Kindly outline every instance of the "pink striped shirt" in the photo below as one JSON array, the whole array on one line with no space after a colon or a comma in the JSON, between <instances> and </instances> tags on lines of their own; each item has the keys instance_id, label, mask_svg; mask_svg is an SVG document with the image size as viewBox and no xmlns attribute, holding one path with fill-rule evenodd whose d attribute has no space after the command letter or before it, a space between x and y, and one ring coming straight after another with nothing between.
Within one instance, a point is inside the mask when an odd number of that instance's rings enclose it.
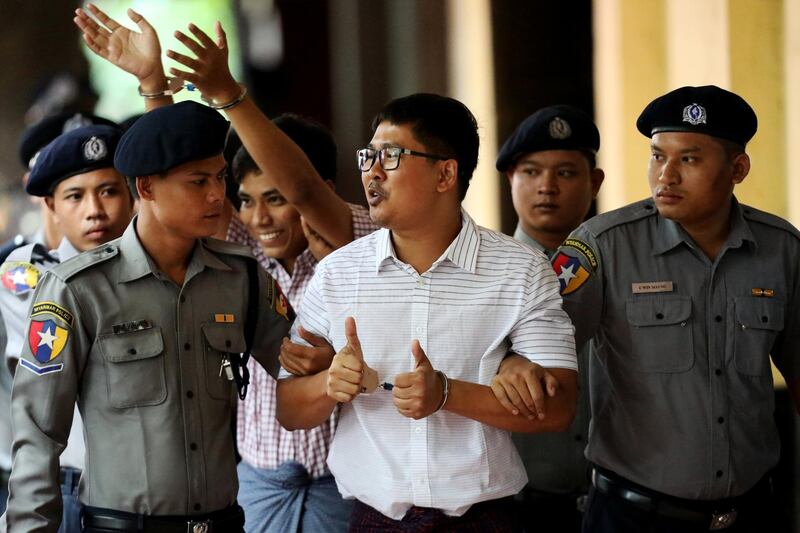
<instances>
[{"instance_id":1,"label":"pink striped shirt","mask_svg":"<svg viewBox=\"0 0 800 533\"><path fill-rule=\"evenodd\" d=\"M259 365L252 358L248 364L250 372L250 384L247 398L238 404L237 439L239 452L247 463L258 468L275 469L283 463L291 461L304 465L311 476L315 478L327 473L326 459L337 421L338 410L324 424L310 430L285 431L276 420L276 381ZM233 216L228 230L227 240L251 247L254 255L264 269L275 278L294 309L299 310L307 286L314 274L317 262L308 248L297 257L291 276L277 260L266 256L257 241L250 236L245 226L238 216ZM353 231L355 240L378 229L371 220L367 208L349 203L352 214Z\"/></svg>"}]
</instances>

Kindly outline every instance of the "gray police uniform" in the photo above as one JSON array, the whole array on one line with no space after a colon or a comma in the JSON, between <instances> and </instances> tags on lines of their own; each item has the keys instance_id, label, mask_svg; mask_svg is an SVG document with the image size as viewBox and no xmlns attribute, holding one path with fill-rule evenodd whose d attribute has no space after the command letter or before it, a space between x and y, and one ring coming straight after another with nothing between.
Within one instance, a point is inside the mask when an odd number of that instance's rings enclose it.
<instances>
[{"instance_id":1,"label":"gray police uniform","mask_svg":"<svg viewBox=\"0 0 800 533\"><path fill-rule=\"evenodd\" d=\"M237 493L236 468L230 425L236 398L235 387L221 370L226 353L245 351L244 327L249 297L273 304L259 307L252 354L271 373L277 376L279 344L290 328L288 320L281 315L274 280L258 268L258 294L249 294L246 261L253 260L247 248L211 239L198 240L191 255L183 286L178 286L156 267L137 238L134 219L121 238L52 268L40 282L33 299L28 331L42 339L33 351L28 342L22 352L14 384L12 414L15 427L14 462L11 476L8 521L11 530L26 531L37 529L55 531L59 514L56 483L57 459L66 442L73 405L77 399L86 427L87 464L80 485L81 500L85 505L146 515L199 515L233 506Z\"/></svg>"},{"instance_id":2,"label":"gray police uniform","mask_svg":"<svg viewBox=\"0 0 800 533\"><path fill-rule=\"evenodd\" d=\"M5 355L9 368L15 368L24 345L27 341L27 319L35 286L27 290L16 292L5 286L5 290L0 289L0 306L8 335ZM7 262L0 268L0 272L26 265L30 265L38 271L38 276L42 276L60 262L70 259L81 253L64 237L58 248L46 254L40 244L30 244L17 249L9 255ZM84 469L84 457L85 449L83 437L83 428L78 410L76 409L67 446L60 457L60 465L80 470Z\"/></svg>"},{"instance_id":3,"label":"gray police uniform","mask_svg":"<svg viewBox=\"0 0 800 533\"><path fill-rule=\"evenodd\" d=\"M773 418L774 394L769 355L787 379L800 379L800 314L798 307L800 292L800 233L785 220L733 201L730 233L716 260L710 261L678 224L659 215L651 199L591 219L571 234L552 261L561 282L565 308L575 324L578 347L594 336L596 349L590 360L592 418L587 456L590 461L640 485L665 494L692 500L715 500L741 495L756 485L778 461L780 443Z\"/></svg>"},{"instance_id":4,"label":"gray police uniform","mask_svg":"<svg viewBox=\"0 0 800 533\"><path fill-rule=\"evenodd\" d=\"M580 496L587 494L589 482L588 464L584 456L590 418L591 417L588 392L589 382L587 369L589 346L578 352L579 377L577 410L575 417L568 431L559 433L528 434L513 434L512 438L524 462L528 475L528 488L537 493ZM514 238L544 253L551 259L555 252L547 249L518 226L514 234ZM576 508L579 502L575 500Z\"/></svg>"}]
</instances>

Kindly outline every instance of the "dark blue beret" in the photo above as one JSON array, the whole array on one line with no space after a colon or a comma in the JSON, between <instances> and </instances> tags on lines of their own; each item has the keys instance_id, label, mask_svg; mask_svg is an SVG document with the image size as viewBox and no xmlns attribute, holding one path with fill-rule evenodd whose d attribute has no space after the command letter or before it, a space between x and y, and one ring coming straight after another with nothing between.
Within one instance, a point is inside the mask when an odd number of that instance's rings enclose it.
<instances>
[{"instance_id":1,"label":"dark blue beret","mask_svg":"<svg viewBox=\"0 0 800 533\"><path fill-rule=\"evenodd\" d=\"M102 168L113 167L113 155L122 134L121 130L115 126L101 125L92 125L76 129L61 135L41 150L32 169L25 189L28 194L35 196L50 196L58 183L69 177Z\"/></svg>"},{"instance_id":2,"label":"dark blue beret","mask_svg":"<svg viewBox=\"0 0 800 533\"><path fill-rule=\"evenodd\" d=\"M229 125L219 112L190 100L179 103L155 109L138 118L122 137L116 151L114 158L114 166L123 174L131 178L162 173L187 162L210 158L222 153Z\"/></svg>"},{"instance_id":3,"label":"dark blue beret","mask_svg":"<svg viewBox=\"0 0 800 533\"><path fill-rule=\"evenodd\" d=\"M744 147L757 131L757 117L750 105L738 95L713 85L699 87L687 86L672 91L654 100L646 107L637 120L637 129L644 135L648 137L660 132L691 132L704 134L731 141Z\"/></svg>"},{"instance_id":4,"label":"dark blue beret","mask_svg":"<svg viewBox=\"0 0 800 533\"><path fill-rule=\"evenodd\" d=\"M26 129L20 136L18 150L20 161L25 168L30 168L34 165L30 162L38 152L57 137L62 134L81 127L94 124L103 124L115 127L117 124L107 119L90 114L68 112L48 117Z\"/></svg>"},{"instance_id":5,"label":"dark blue beret","mask_svg":"<svg viewBox=\"0 0 800 533\"><path fill-rule=\"evenodd\" d=\"M591 117L576 107L568 105L553 105L539 110L524 120L504 143L497 156L496 167L498 171L503 172L509 169L522 154L548 150L578 150L596 153L600 145L600 138L598 130Z\"/></svg>"}]
</instances>

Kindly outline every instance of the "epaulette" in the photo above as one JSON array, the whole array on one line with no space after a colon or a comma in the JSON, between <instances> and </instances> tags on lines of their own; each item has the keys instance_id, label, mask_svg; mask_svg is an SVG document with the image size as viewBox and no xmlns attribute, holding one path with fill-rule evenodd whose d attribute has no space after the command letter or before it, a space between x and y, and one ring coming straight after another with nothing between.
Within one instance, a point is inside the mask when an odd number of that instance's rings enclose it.
<instances>
[{"instance_id":1,"label":"epaulette","mask_svg":"<svg viewBox=\"0 0 800 533\"><path fill-rule=\"evenodd\" d=\"M48 254L45 246L39 243L28 243L13 250L6 258L6 262L24 262L33 263L38 258L54 262L58 262Z\"/></svg>"},{"instance_id":2,"label":"epaulette","mask_svg":"<svg viewBox=\"0 0 800 533\"><path fill-rule=\"evenodd\" d=\"M657 214L657 210L652 199L648 198L602 214L598 215L583 223L583 227L596 237L605 232L615 227L646 218Z\"/></svg>"},{"instance_id":3,"label":"epaulette","mask_svg":"<svg viewBox=\"0 0 800 533\"><path fill-rule=\"evenodd\" d=\"M119 238L92 250L80 254L65 261L54 267L51 271L57 277L65 281L79 273L89 268L102 263L110 259L119 255Z\"/></svg>"},{"instance_id":4,"label":"epaulette","mask_svg":"<svg viewBox=\"0 0 800 533\"><path fill-rule=\"evenodd\" d=\"M800 239L800 231L789 222L783 218L743 204L740 204L742 211L743 217L748 220L764 224L787 232L793 235L795 238Z\"/></svg>"},{"instance_id":5,"label":"epaulette","mask_svg":"<svg viewBox=\"0 0 800 533\"><path fill-rule=\"evenodd\" d=\"M231 255L235 255L253 259L253 253L251 248L240 244L213 238L204 238L201 241L204 246L213 252Z\"/></svg>"}]
</instances>

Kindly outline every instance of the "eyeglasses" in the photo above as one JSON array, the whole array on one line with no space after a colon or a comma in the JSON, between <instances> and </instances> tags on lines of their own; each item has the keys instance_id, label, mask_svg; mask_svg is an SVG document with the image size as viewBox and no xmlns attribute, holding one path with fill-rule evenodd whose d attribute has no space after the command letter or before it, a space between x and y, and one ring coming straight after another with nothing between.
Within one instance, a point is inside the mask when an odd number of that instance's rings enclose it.
<instances>
[{"instance_id":1,"label":"eyeglasses","mask_svg":"<svg viewBox=\"0 0 800 533\"><path fill-rule=\"evenodd\" d=\"M396 147L385 147L378 150L370 148L365 148L357 150L357 162L358 168L361 172L365 172L371 169L377 158L382 168L387 171L397 169L400 163L401 155L411 155L436 160L447 160L452 158Z\"/></svg>"}]
</instances>

